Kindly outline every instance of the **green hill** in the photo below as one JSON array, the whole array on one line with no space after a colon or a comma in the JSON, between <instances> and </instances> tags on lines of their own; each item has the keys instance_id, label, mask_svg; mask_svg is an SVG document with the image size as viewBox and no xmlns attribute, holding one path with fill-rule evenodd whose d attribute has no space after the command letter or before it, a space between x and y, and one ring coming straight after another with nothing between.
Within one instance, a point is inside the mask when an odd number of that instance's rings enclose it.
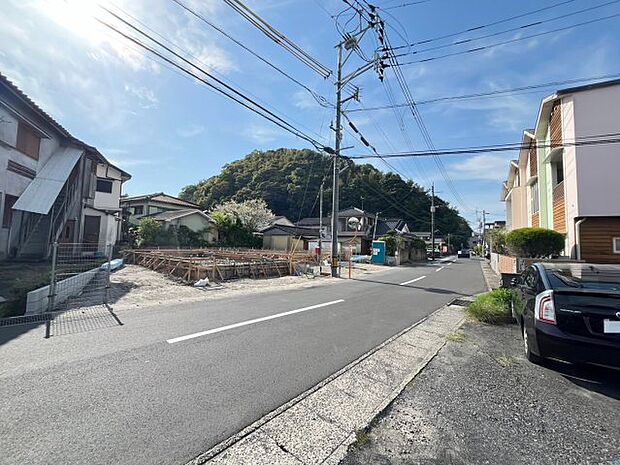
<instances>
[{"instance_id":1,"label":"green hill","mask_svg":"<svg viewBox=\"0 0 620 465\"><path fill-rule=\"evenodd\" d=\"M326 155L309 150L278 149L263 152L254 151L241 160L225 165L220 174L186 187L182 190L180 197L197 203L208 209L230 199L239 201L258 198L263 198L276 215L284 215L294 222L303 217L318 216L319 205L317 200L320 184L324 178L324 215L329 214L331 207L331 159ZM382 217L398 217L407 220L411 230L430 231L430 213L431 197L420 186L393 173L383 173L370 164L352 164L341 174L340 208L355 206L371 212L381 212ZM471 235L471 229L458 212L436 196L436 229L443 234L450 233L454 238L454 244L465 243Z\"/></svg>"}]
</instances>

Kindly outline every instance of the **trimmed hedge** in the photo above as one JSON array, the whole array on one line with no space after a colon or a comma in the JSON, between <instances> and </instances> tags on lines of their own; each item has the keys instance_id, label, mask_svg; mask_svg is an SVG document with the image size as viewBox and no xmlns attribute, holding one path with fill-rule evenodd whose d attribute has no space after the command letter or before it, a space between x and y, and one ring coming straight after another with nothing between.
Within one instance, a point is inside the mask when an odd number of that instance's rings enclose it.
<instances>
[{"instance_id":1,"label":"trimmed hedge","mask_svg":"<svg viewBox=\"0 0 620 465\"><path fill-rule=\"evenodd\" d=\"M541 228L522 228L511 231L506 237L506 243L512 255L519 257L530 258L545 258L559 254L564 248L565 244L564 235L552 230Z\"/></svg>"}]
</instances>

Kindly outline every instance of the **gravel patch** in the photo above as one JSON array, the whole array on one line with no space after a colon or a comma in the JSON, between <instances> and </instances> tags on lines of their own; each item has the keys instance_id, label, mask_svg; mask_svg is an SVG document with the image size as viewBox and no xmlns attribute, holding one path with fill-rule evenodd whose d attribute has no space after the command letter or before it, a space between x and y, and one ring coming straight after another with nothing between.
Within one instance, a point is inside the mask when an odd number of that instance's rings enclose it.
<instances>
[{"instance_id":1,"label":"gravel patch","mask_svg":"<svg viewBox=\"0 0 620 465\"><path fill-rule=\"evenodd\" d=\"M557 362L549 362L543 367L528 363L522 355L520 334L517 325L499 327L468 323L462 328L463 340L449 342L426 368L376 420L368 432L368 442L361 446L353 445L341 465L377 464L384 465L555 464L620 464L620 376L614 371L595 367L579 368Z\"/></svg>"},{"instance_id":2,"label":"gravel patch","mask_svg":"<svg viewBox=\"0 0 620 465\"><path fill-rule=\"evenodd\" d=\"M249 294L272 292L290 289L300 289L345 282L347 280L336 280L325 277L285 276L280 278L258 279L243 279L227 281L221 284L216 283L206 288L196 288L152 270L136 265L126 265L121 269L111 274L110 304L115 311L165 304L211 300L241 296ZM390 267L365 264L354 267L352 277L356 277L389 271ZM342 270L343 277L348 277L348 270ZM93 301L91 305L97 305L100 301Z\"/></svg>"}]
</instances>

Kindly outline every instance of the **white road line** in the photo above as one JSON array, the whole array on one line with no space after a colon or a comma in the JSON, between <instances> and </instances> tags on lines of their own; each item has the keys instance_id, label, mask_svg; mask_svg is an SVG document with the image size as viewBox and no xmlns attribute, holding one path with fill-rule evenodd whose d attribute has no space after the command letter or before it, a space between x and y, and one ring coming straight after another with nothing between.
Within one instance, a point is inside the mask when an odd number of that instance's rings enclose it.
<instances>
[{"instance_id":1,"label":"white road line","mask_svg":"<svg viewBox=\"0 0 620 465\"><path fill-rule=\"evenodd\" d=\"M434 271L437 272L438 272L442 270L443 268L444 270L444 266L442 266L438 268Z\"/></svg>"},{"instance_id":2,"label":"white road line","mask_svg":"<svg viewBox=\"0 0 620 465\"><path fill-rule=\"evenodd\" d=\"M286 316L311 310L328 306L343 302L345 302L343 298L338 300L332 301L311 306L285 312L268 316L245 321L208 330L166 340L170 344L171 344L203 336L217 333L240 327L274 319Z\"/></svg>"},{"instance_id":3,"label":"white road line","mask_svg":"<svg viewBox=\"0 0 620 465\"><path fill-rule=\"evenodd\" d=\"M425 278L426 278L426 276L422 276L417 278L398 284L402 286L418 281L419 281Z\"/></svg>"}]
</instances>

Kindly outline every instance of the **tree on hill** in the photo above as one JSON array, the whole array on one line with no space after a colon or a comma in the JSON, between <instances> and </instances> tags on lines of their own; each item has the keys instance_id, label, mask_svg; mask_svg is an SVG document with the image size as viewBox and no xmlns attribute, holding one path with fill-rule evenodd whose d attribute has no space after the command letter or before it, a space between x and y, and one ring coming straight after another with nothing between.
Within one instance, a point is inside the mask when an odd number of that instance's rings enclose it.
<instances>
[{"instance_id":1,"label":"tree on hill","mask_svg":"<svg viewBox=\"0 0 620 465\"><path fill-rule=\"evenodd\" d=\"M220 174L184 188L180 194L181 198L200 204L206 210L230 200L239 202L255 199L263 199L274 214L287 216L292 221L309 216L318 216L318 194L321 183L324 179L324 212L330 212L331 196L331 157L314 151L281 148L276 150L252 152L243 159L225 165ZM340 203L341 207L357 206L371 212L379 212L384 217L402 218L407 221L411 230L430 231L430 196L422 187L411 181L405 181L398 174L382 172L370 164L351 164L341 176ZM466 244L471 235L471 230L466 221L446 202L436 196L434 201L438 206L435 217L437 230L444 234L450 233L455 246Z\"/></svg>"}]
</instances>

